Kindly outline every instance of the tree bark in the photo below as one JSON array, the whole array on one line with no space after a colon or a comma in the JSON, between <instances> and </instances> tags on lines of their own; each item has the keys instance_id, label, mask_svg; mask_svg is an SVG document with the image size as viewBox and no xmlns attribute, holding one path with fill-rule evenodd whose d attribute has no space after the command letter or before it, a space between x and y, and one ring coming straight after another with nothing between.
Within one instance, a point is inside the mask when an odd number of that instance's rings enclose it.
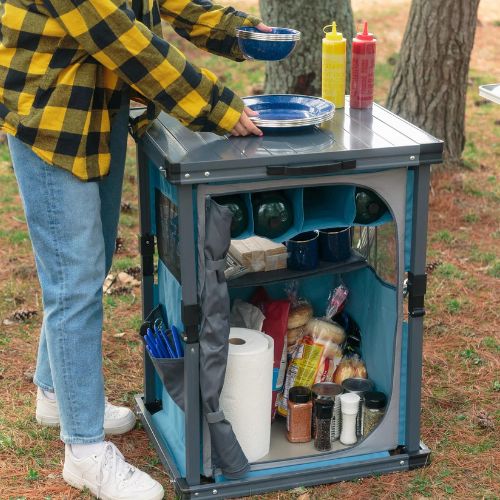
<instances>
[{"instance_id":1,"label":"tree bark","mask_svg":"<svg viewBox=\"0 0 500 500\"><path fill-rule=\"evenodd\" d=\"M266 62L266 74L265 93L294 93L308 95L321 95L321 62L323 27L331 24L334 19L337 23L337 29L342 32L347 41L347 90L349 87L351 42L354 31L352 10L350 0L314 0L310 2L305 2L294 0L260 0L260 12L267 25L293 28L301 31L302 37L291 56L279 62Z\"/></svg>"},{"instance_id":2,"label":"tree bark","mask_svg":"<svg viewBox=\"0 0 500 500\"><path fill-rule=\"evenodd\" d=\"M459 161L465 142L465 106L469 65L476 27L479 0L413 0L408 22L387 103L389 109L432 134L445 141L445 156L448 161Z\"/></svg>"}]
</instances>

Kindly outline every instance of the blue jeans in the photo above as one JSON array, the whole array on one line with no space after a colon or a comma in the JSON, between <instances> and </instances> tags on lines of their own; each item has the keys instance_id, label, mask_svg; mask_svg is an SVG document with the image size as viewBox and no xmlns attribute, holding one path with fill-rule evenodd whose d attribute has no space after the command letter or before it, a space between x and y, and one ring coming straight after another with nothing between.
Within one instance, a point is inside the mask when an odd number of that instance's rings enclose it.
<instances>
[{"instance_id":1,"label":"blue jeans","mask_svg":"<svg viewBox=\"0 0 500 500\"><path fill-rule=\"evenodd\" d=\"M69 444L100 442L104 439L103 425L105 400L102 367L102 326L103 320L102 287L113 258L118 223L127 143L128 100L114 119L111 136L111 166L109 176L100 182L82 182L65 170L49 165L32 152L30 148L12 136L8 137L12 160L24 207L42 292L44 312L34 382L45 391L55 391L59 409L62 441Z\"/></svg>"}]
</instances>

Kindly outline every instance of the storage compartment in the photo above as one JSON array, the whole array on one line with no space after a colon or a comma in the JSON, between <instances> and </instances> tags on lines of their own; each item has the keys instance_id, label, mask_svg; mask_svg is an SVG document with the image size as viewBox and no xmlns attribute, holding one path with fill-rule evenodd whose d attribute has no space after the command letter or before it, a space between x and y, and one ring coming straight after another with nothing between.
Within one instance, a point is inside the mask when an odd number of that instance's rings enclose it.
<instances>
[{"instance_id":1,"label":"storage compartment","mask_svg":"<svg viewBox=\"0 0 500 500\"><path fill-rule=\"evenodd\" d=\"M283 242L302 232L302 229L304 221L303 198L303 190L299 188L300 189L288 189L272 191L264 191L251 194L252 202L254 209L254 213L253 217L254 223L254 233L259 236L266 237L276 242ZM278 195L282 195L287 199L293 215L293 221L289 229L278 234L270 237L263 233L258 231L258 221L255 212L255 207L259 200L263 195L266 196L272 195L274 193L278 193ZM269 224L273 224L272 220ZM262 223L261 227L265 225Z\"/></svg>"},{"instance_id":2,"label":"storage compartment","mask_svg":"<svg viewBox=\"0 0 500 500\"><path fill-rule=\"evenodd\" d=\"M339 185L334 186L323 186L308 188L304 188L304 231L309 230L345 227L351 226L355 216L354 196L355 190L355 186Z\"/></svg>"},{"instance_id":3,"label":"storage compartment","mask_svg":"<svg viewBox=\"0 0 500 500\"><path fill-rule=\"evenodd\" d=\"M308 300L313 307L315 316L320 317L324 315L329 292L343 281L349 290L349 297L346 304L345 310L358 325L361 333L361 356L366 366L368 377L374 384L374 390L383 392L387 398L387 409L384 418L391 422L389 426L380 424L371 434L359 439L357 443L351 446L345 446L338 440L332 442L332 450L325 452L317 451L312 442L300 444L289 442L286 437L286 419L277 417L271 428L271 448L269 454L258 461L260 471L267 462L271 468L280 466L272 462L301 457L309 457L319 455L328 455L354 448L378 432L377 442L383 443L382 448L389 451L398 445L399 417L399 403L391 404L393 389L393 376L395 363L400 354L396 350L396 337L401 334L397 330L397 306L396 289L380 280L372 268L367 267L352 272L341 274L325 274L299 279L299 297ZM287 298L286 290L289 281L266 285L266 290L272 299L280 299ZM250 286L244 288L230 289L231 300L240 299L249 302L257 288ZM398 381L395 381L398 394L399 390Z\"/></svg>"}]
</instances>

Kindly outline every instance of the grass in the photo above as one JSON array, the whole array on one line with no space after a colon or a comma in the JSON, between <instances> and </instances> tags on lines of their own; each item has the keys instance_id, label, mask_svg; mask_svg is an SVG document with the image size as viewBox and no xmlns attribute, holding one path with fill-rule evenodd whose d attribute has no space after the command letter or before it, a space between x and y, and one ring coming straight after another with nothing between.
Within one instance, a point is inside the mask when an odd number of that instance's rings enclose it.
<instances>
[{"instance_id":1,"label":"grass","mask_svg":"<svg viewBox=\"0 0 500 500\"><path fill-rule=\"evenodd\" d=\"M500 118L496 106L475 106L478 85L496 80L485 68L471 68L466 115L467 137L463 166L434 168L430 200L428 260L442 262L429 275L426 299L422 399L422 439L433 451L432 464L423 469L312 488L302 487L290 492L253 496L252 499L309 500L339 498L458 498L499 498L498 455L498 432L479 427L475 420L479 412L487 412L499 426L498 398L500 387L498 364L500 345L498 333L499 313L498 282L500 275L498 213L500 200L498 154L500 127L491 125ZM65 484L60 477L63 452L56 429L43 429L37 426L33 414L35 390L26 373L34 370L41 314L41 296L36 277L31 273L34 266L28 235L7 148L0 145L0 385L3 396L0 400L0 499L90 499L89 492L76 492ZM105 357L104 370L108 395L112 401L133 406L135 394L142 391L142 365L141 346L137 333L142 321L139 293L137 289L133 294L106 296L103 347ZM130 144L124 188L124 200L131 203L132 211L122 215L119 230L125 249L115 257L113 273L138 265L135 236L138 232L134 145ZM204 55L183 42L179 45L195 63L211 68L239 93L246 94L264 81L263 63L231 63ZM113 438L128 459L164 483L168 499L175 498L170 483L144 431L138 426L129 435ZM391 58L397 58L397 47L390 36L383 43L376 71L376 99L384 104L393 69ZM375 5L355 18L368 15L382 27L379 34L405 28L400 13ZM25 324L2 326L2 321L18 308L34 308L40 314Z\"/></svg>"}]
</instances>

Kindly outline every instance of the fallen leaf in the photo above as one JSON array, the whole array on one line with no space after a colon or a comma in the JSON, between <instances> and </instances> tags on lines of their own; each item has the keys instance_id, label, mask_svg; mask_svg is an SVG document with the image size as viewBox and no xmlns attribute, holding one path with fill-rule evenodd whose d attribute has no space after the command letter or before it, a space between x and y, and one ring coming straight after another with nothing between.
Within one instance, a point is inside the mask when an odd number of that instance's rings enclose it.
<instances>
[{"instance_id":1,"label":"fallen leaf","mask_svg":"<svg viewBox=\"0 0 500 500\"><path fill-rule=\"evenodd\" d=\"M113 337L117 338L121 338L126 335L126 332L119 332L121 333L117 333L113 334Z\"/></svg>"}]
</instances>

